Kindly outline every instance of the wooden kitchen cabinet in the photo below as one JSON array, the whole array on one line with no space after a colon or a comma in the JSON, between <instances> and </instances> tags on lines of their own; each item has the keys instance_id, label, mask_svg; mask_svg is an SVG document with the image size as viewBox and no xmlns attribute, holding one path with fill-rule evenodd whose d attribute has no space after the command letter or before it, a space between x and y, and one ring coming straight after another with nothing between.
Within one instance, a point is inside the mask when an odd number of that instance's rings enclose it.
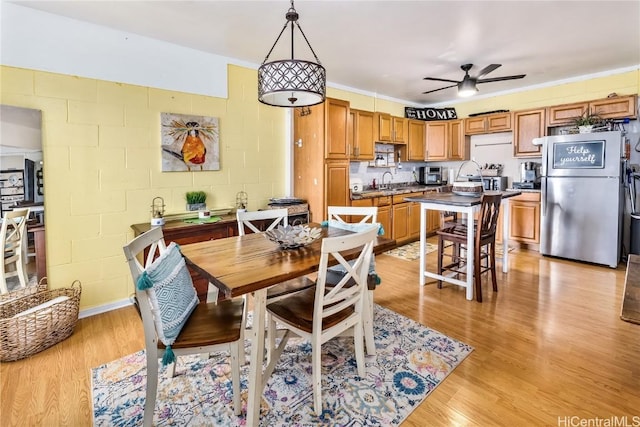
<instances>
[{"instance_id":1,"label":"wooden kitchen cabinet","mask_svg":"<svg viewBox=\"0 0 640 427\"><path fill-rule=\"evenodd\" d=\"M465 135L470 135L490 133L501 132L507 132L512 130L511 125L511 113L497 113L484 116L477 116L464 119L464 131Z\"/></svg>"},{"instance_id":2,"label":"wooden kitchen cabinet","mask_svg":"<svg viewBox=\"0 0 640 427\"><path fill-rule=\"evenodd\" d=\"M294 114L294 141L301 141L299 145L295 144L293 150L293 196L306 200L309 205L310 220L317 222L323 221L326 217L328 203L344 206L349 204L349 170L350 138L349 133L353 138L353 132L349 132L350 115L349 102L328 98L324 103L310 107L311 114L305 115Z\"/></svg>"},{"instance_id":3,"label":"wooden kitchen cabinet","mask_svg":"<svg viewBox=\"0 0 640 427\"><path fill-rule=\"evenodd\" d=\"M400 245L409 240L409 225L410 203L404 202L405 203L393 204L392 207L392 238L396 240L397 244Z\"/></svg>"},{"instance_id":4,"label":"wooden kitchen cabinet","mask_svg":"<svg viewBox=\"0 0 640 427\"><path fill-rule=\"evenodd\" d=\"M453 121L438 121L426 123L426 160L436 161L459 160L463 160L468 159L469 153L469 144L470 140L468 136L465 136L462 130L463 124L463 120L457 120Z\"/></svg>"},{"instance_id":5,"label":"wooden kitchen cabinet","mask_svg":"<svg viewBox=\"0 0 640 427\"><path fill-rule=\"evenodd\" d=\"M407 160L408 161L426 161L426 152L425 145L426 141L425 136L425 132L426 126L424 121L420 120L408 120Z\"/></svg>"},{"instance_id":6,"label":"wooden kitchen cabinet","mask_svg":"<svg viewBox=\"0 0 640 427\"><path fill-rule=\"evenodd\" d=\"M540 241L540 202L541 192L527 192L509 199L510 218L509 237L510 241L539 245Z\"/></svg>"},{"instance_id":7,"label":"wooden kitchen cabinet","mask_svg":"<svg viewBox=\"0 0 640 427\"><path fill-rule=\"evenodd\" d=\"M637 116L637 95L632 95L628 96L622 96L602 99L589 102L589 107L591 112L597 114L604 119L629 118L634 120Z\"/></svg>"},{"instance_id":8,"label":"wooden kitchen cabinet","mask_svg":"<svg viewBox=\"0 0 640 427\"><path fill-rule=\"evenodd\" d=\"M311 221L320 222L328 217L326 210L326 206L348 206L350 201L349 192L349 161L335 161L327 160L325 164L325 192L326 198L324 210L322 214L322 219L315 217Z\"/></svg>"},{"instance_id":9,"label":"wooden kitchen cabinet","mask_svg":"<svg viewBox=\"0 0 640 427\"><path fill-rule=\"evenodd\" d=\"M376 141L401 144L407 144L407 137L408 119L400 117L394 117L387 113L377 112L374 115L375 124L377 125L376 134Z\"/></svg>"},{"instance_id":10,"label":"wooden kitchen cabinet","mask_svg":"<svg viewBox=\"0 0 640 427\"><path fill-rule=\"evenodd\" d=\"M580 102L578 103L566 104L548 107L546 110L546 125L550 127L557 126L562 126L569 125L577 117L581 116L589 107L587 102Z\"/></svg>"},{"instance_id":11,"label":"wooden kitchen cabinet","mask_svg":"<svg viewBox=\"0 0 640 427\"><path fill-rule=\"evenodd\" d=\"M374 141L375 137L374 134L375 130L374 113L366 111L351 109L350 114L351 124L350 143L352 147L350 158L353 160L374 160L374 149L375 145Z\"/></svg>"},{"instance_id":12,"label":"wooden kitchen cabinet","mask_svg":"<svg viewBox=\"0 0 640 427\"><path fill-rule=\"evenodd\" d=\"M589 111L590 113L599 115L602 119L611 119L628 118L633 119L637 117L637 113L636 109L637 103L637 95L628 95L581 102L547 107L547 126L551 127L572 125L574 119Z\"/></svg>"},{"instance_id":13,"label":"wooden kitchen cabinet","mask_svg":"<svg viewBox=\"0 0 640 427\"><path fill-rule=\"evenodd\" d=\"M326 120L325 121L325 159L348 159L351 151L349 143L348 129L349 115L349 102L335 99L327 98L324 104Z\"/></svg>"},{"instance_id":14,"label":"wooden kitchen cabinet","mask_svg":"<svg viewBox=\"0 0 640 427\"><path fill-rule=\"evenodd\" d=\"M541 146L533 144L533 139L545 136L546 130L545 120L546 114L546 109L537 109L535 110L521 111L513 113L514 124L513 141L514 157L541 157Z\"/></svg>"}]
</instances>

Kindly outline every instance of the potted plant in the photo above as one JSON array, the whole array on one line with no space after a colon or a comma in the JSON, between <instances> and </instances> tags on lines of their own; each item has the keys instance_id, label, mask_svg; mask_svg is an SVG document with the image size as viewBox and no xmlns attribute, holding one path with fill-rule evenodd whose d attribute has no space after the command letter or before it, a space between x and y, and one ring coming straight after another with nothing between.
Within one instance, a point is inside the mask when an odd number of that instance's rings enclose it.
<instances>
[{"instance_id":1,"label":"potted plant","mask_svg":"<svg viewBox=\"0 0 640 427\"><path fill-rule=\"evenodd\" d=\"M597 125L603 122L602 117L595 113L591 113L589 109L586 109L582 115L577 117L573 120L573 124L579 129L579 133L590 133L595 125Z\"/></svg>"},{"instance_id":2,"label":"potted plant","mask_svg":"<svg viewBox=\"0 0 640 427\"><path fill-rule=\"evenodd\" d=\"M192 191L186 193L186 198L187 204L186 206L188 211L194 211L204 209L206 209L206 193L203 191Z\"/></svg>"}]
</instances>

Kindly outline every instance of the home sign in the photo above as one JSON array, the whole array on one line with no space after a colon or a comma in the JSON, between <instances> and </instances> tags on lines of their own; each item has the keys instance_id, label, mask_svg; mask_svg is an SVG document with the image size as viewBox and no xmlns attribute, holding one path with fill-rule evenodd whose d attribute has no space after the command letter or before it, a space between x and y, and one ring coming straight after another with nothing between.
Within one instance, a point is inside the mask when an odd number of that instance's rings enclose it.
<instances>
[{"instance_id":1,"label":"home sign","mask_svg":"<svg viewBox=\"0 0 640 427\"><path fill-rule=\"evenodd\" d=\"M427 121L453 120L457 119L455 108L423 108L405 107L405 118Z\"/></svg>"}]
</instances>

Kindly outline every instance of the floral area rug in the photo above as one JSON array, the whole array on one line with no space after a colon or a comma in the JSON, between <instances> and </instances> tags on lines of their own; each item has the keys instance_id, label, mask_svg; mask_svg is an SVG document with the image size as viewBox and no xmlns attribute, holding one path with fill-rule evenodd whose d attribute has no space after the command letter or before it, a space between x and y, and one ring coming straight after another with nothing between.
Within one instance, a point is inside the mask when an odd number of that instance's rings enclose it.
<instances>
[{"instance_id":1,"label":"floral area rug","mask_svg":"<svg viewBox=\"0 0 640 427\"><path fill-rule=\"evenodd\" d=\"M399 247L386 252L384 253L401 259L412 261L420 258L420 242L416 241ZM427 242L426 253L427 254L438 250L438 246Z\"/></svg>"},{"instance_id":2,"label":"floral area rug","mask_svg":"<svg viewBox=\"0 0 640 427\"><path fill-rule=\"evenodd\" d=\"M322 346L322 392L323 410L320 418L312 412L311 344L301 339L290 339L265 389L261 405L260 426L300 426L321 425L342 426L399 425L457 365L470 354L473 348L376 304L374 322L377 357L366 357L366 378L357 377L352 337L337 338ZM175 376L169 379L165 369L161 370L154 419L154 425L231 426L245 426L248 364L241 368L241 385L244 414L239 417L233 414L232 389L228 359L223 353L204 360L198 355L179 358ZM91 370L94 426L142 426L146 379L145 352L141 351Z\"/></svg>"}]
</instances>

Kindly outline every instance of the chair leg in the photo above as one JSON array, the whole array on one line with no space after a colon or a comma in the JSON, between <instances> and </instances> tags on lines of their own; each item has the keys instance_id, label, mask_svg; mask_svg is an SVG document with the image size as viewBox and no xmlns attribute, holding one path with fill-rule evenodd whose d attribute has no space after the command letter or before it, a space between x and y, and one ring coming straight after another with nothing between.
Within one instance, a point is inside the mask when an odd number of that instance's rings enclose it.
<instances>
[{"instance_id":1,"label":"chair leg","mask_svg":"<svg viewBox=\"0 0 640 427\"><path fill-rule=\"evenodd\" d=\"M498 291L497 286L496 271L495 242L490 243L490 268L492 279L492 283L493 291L496 292Z\"/></svg>"},{"instance_id":2,"label":"chair leg","mask_svg":"<svg viewBox=\"0 0 640 427\"><path fill-rule=\"evenodd\" d=\"M267 325L266 334L266 362L269 366L275 350L275 340L277 333L276 322L272 315L267 311L267 317L266 321Z\"/></svg>"},{"instance_id":3,"label":"chair leg","mask_svg":"<svg viewBox=\"0 0 640 427\"><path fill-rule=\"evenodd\" d=\"M442 268L444 252L444 243L443 239L440 235L438 238L438 274L442 276ZM442 287L442 280L438 280L437 285L437 286L440 290Z\"/></svg>"},{"instance_id":4,"label":"chair leg","mask_svg":"<svg viewBox=\"0 0 640 427\"><path fill-rule=\"evenodd\" d=\"M481 273L480 275L481 267L481 259L480 261L481 247L477 247L473 249L475 253L474 260L474 281L475 285L476 299L478 302L482 302Z\"/></svg>"},{"instance_id":5,"label":"chair leg","mask_svg":"<svg viewBox=\"0 0 640 427\"><path fill-rule=\"evenodd\" d=\"M150 427L153 425L153 421L155 406L159 373L158 371L159 367L158 356L155 350L150 351L147 348L147 376L146 397L144 407L143 423L144 427Z\"/></svg>"},{"instance_id":6,"label":"chair leg","mask_svg":"<svg viewBox=\"0 0 640 427\"><path fill-rule=\"evenodd\" d=\"M357 366L358 377L365 378L366 373L364 350L363 326L361 321L354 326L354 343Z\"/></svg>"},{"instance_id":7,"label":"chair leg","mask_svg":"<svg viewBox=\"0 0 640 427\"><path fill-rule=\"evenodd\" d=\"M235 415L240 415L242 410L240 386L240 364L241 346L243 346L243 341L240 340L230 344L230 361L232 381L233 402Z\"/></svg>"},{"instance_id":8,"label":"chair leg","mask_svg":"<svg viewBox=\"0 0 640 427\"><path fill-rule=\"evenodd\" d=\"M322 414L321 375L321 352L322 352L320 339L313 339L312 346L312 376L313 386L314 408L315 414L319 416Z\"/></svg>"},{"instance_id":9,"label":"chair leg","mask_svg":"<svg viewBox=\"0 0 640 427\"><path fill-rule=\"evenodd\" d=\"M376 354L375 343L374 338L373 311L373 291L369 290L365 294L364 298L365 298L363 323L366 347L366 354L370 356L375 356Z\"/></svg>"},{"instance_id":10,"label":"chair leg","mask_svg":"<svg viewBox=\"0 0 640 427\"><path fill-rule=\"evenodd\" d=\"M26 271L22 257L21 257L17 260L16 265L16 267L19 280L22 288L24 288L27 286L28 280Z\"/></svg>"},{"instance_id":11,"label":"chair leg","mask_svg":"<svg viewBox=\"0 0 640 427\"><path fill-rule=\"evenodd\" d=\"M0 260L0 277L2 281L0 283L0 294L8 293L8 288L6 280L4 260Z\"/></svg>"},{"instance_id":12,"label":"chair leg","mask_svg":"<svg viewBox=\"0 0 640 427\"><path fill-rule=\"evenodd\" d=\"M174 362L168 365L167 368L168 374L170 378L173 378L175 376L176 362L175 360ZM205 353L202 355L207 357L204 360L208 359L209 355Z\"/></svg>"}]
</instances>

